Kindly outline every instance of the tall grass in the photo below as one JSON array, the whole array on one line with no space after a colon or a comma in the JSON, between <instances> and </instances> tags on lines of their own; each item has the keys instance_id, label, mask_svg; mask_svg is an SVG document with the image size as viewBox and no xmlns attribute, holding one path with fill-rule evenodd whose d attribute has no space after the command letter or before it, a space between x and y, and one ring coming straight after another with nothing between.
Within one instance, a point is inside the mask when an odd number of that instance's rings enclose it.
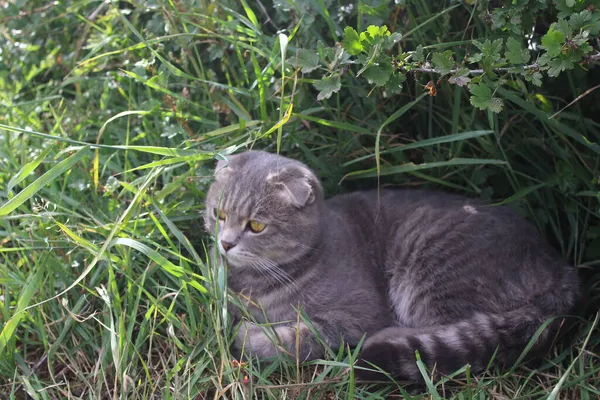
<instances>
[{"instance_id":1,"label":"tall grass","mask_svg":"<svg viewBox=\"0 0 600 400\"><path fill-rule=\"evenodd\" d=\"M451 8L443 2L411 1L410 6L390 4L391 18L356 3L351 11L333 2L190 1L154 1L136 2L11 2L0 6L0 58L0 334L0 398L56 399L61 398L382 398L533 398L596 399L600 394L598 315L600 280L600 208L598 103L588 94L552 118L548 118L600 81L597 70L569 72L537 89L516 80L500 93L507 103L502 114L485 114L470 107L465 89L440 83L436 97L426 95L424 86L432 77L423 74L408 80L402 94L395 95L374 91L349 68L340 92L319 103L312 84L321 71L306 75L283 61L300 47L317 49L319 41L332 46L347 25L387 24L391 30L407 33L401 45L470 50L470 40L496 34L474 13L469 1ZM227 315L226 271L206 253L212 240L203 232L202 211L214 159L248 147L277 151L307 162L322 178L328 195L385 184L433 187L515 206L581 271L589 298L573 341L559 347L538 365L520 365L507 372L492 369L484 375L428 381L425 388L415 389L396 384L358 384L350 367L355 356L348 348L333 349L329 358L304 365L236 363L228 349L233 329Z\"/></svg>"}]
</instances>

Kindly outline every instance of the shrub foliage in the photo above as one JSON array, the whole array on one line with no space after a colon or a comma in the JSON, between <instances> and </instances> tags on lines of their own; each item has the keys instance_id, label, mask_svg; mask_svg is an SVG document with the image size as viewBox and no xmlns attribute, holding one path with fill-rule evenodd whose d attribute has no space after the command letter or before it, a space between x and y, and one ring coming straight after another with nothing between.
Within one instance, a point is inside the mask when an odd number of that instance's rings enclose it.
<instances>
[{"instance_id":1,"label":"shrub foliage","mask_svg":"<svg viewBox=\"0 0 600 400\"><path fill-rule=\"evenodd\" d=\"M322 179L328 195L380 185L427 186L512 205L529 218L571 263L579 267L588 295L585 317L571 347L559 346L535 371L524 365L505 373L491 369L483 378L427 380L426 398L526 397L598 398L597 314L600 255L600 73L600 7L595 0L359 0L190 0L70 1L17 0L0 3L0 398L76 398L267 397L378 397L407 393L399 385L356 385L350 367L355 354L344 348L310 366L241 364L232 360L228 347L233 328L226 312L226 278L222 266L209 264L205 249L212 240L203 233L201 212L214 160L251 147L286 154L308 163Z\"/></svg>"}]
</instances>

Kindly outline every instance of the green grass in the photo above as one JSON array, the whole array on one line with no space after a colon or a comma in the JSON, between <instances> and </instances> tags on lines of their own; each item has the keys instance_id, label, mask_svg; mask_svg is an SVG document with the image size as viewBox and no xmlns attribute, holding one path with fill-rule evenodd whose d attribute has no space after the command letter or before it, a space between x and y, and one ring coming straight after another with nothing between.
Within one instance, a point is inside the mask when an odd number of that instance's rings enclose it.
<instances>
[{"instance_id":1,"label":"green grass","mask_svg":"<svg viewBox=\"0 0 600 400\"><path fill-rule=\"evenodd\" d=\"M402 94L390 96L373 89L350 68L342 81L342 91L319 103L313 83L324 71L305 74L281 62L299 47L316 49L318 40L332 46L346 25L387 24L391 30L411 33L400 43L410 49L419 44L467 53L470 39L494 34L467 3L442 14L445 2L413 1L411 7L389 4L395 18L385 20L358 7L338 18L339 4L319 0L274 8L270 2L155 1L129 3L16 1L0 13L0 388L0 398L170 399L189 398L449 398L462 399L513 398L596 399L600 394L598 307L600 303L600 109L590 93L553 118L547 118L600 82L598 69L570 71L538 88L513 81L497 94L506 100L504 113L488 114L472 109L466 90L440 81L436 97L424 95L427 81L438 78L422 74L407 81ZM329 195L384 184L433 187L515 206L581 271L588 299L571 343L560 345L537 366L520 365L507 372L492 369L483 376L428 381L424 389L356 383L350 365L356 355L345 349L333 349L328 359L299 366L287 363L235 365L228 349L233 328L226 315L227 293L223 267L209 263L206 251L211 239L204 233L201 213L215 158L246 148L263 148L305 161L319 174ZM277 32L281 27L291 40L283 51Z\"/></svg>"}]
</instances>

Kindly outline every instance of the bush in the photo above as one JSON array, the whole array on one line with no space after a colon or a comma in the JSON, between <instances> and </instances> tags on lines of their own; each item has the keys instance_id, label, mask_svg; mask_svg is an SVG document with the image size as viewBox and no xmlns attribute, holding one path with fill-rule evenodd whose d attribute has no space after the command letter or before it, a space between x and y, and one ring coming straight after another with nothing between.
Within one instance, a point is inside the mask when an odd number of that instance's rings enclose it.
<instances>
[{"instance_id":1,"label":"bush","mask_svg":"<svg viewBox=\"0 0 600 400\"><path fill-rule=\"evenodd\" d=\"M592 0L438 1L416 0L337 2L329 0L218 1L45 2L19 0L0 4L0 99L3 111L0 120L0 355L0 397L112 397L115 392L132 399L177 396L359 397L405 394L403 387L355 385L347 368L353 356L342 349L328 361L309 366L235 364L227 348L231 324L224 316L226 294L223 270L206 262L201 213L214 159L250 147L277 151L308 163L322 178L328 194L388 184L433 187L514 206L533 222L582 273L589 296L586 316L572 348L560 347L533 372L524 365L506 374L491 369L482 379L428 381L427 398L534 397L597 398L599 356L588 350L598 346L597 322L600 252L600 131L599 114L600 7Z\"/></svg>"}]
</instances>

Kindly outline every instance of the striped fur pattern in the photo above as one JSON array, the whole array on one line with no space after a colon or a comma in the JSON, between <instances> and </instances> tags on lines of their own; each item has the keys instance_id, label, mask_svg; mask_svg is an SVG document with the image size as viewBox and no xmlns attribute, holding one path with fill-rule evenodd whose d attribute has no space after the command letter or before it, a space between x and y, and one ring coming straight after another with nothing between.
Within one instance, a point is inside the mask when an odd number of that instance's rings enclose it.
<instances>
[{"instance_id":1,"label":"striped fur pattern","mask_svg":"<svg viewBox=\"0 0 600 400\"><path fill-rule=\"evenodd\" d=\"M545 242L531 225L510 208L488 205L460 196L425 190L389 190L358 192L337 196L325 201L319 180L307 166L295 160L263 152L248 151L219 162L206 201L206 227L216 238L216 244L228 265L228 285L247 306L252 318L243 317L238 308L232 306L231 311L240 324L234 346L244 354L267 359L284 353L307 361L324 356L324 344L336 348L342 342L355 346L366 335L359 365L370 368L371 362L400 379L419 380L421 376L416 363L416 351L431 370L446 374L469 364L474 372L484 370L492 358L502 364L514 363L542 325L548 324L533 344L531 355L543 355L549 348L560 324L558 319L548 321L571 312L581 292L576 270L567 263ZM382 377L377 373L357 368L358 376L369 379ZM248 221L258 221L266 227L260 232L252 232ZM310 324L298 317L300 309L310 317Z\"/></svg>"}]
</instances>

